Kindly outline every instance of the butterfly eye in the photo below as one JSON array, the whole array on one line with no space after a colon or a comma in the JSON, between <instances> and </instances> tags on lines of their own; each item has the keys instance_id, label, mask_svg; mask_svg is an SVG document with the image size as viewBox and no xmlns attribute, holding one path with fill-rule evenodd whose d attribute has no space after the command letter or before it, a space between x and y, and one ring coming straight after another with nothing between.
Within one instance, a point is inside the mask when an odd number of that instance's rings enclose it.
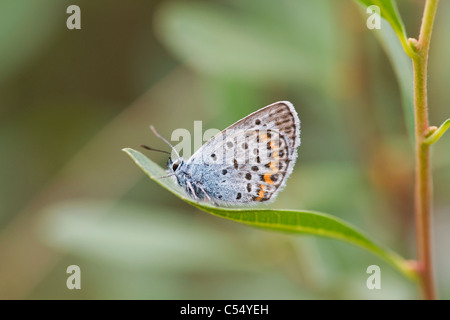
<instances>
[{"instance_id":1,"label":"butterfly eye","mask_svg":"<svg viewBox=\"0 0 450 320\"><path fill-rule=\"evenodd\" d=\"M179 163L173 163L172 166L172 170L175 171L177 171L175 170L179 167Z\"/></svg>"}]
</instances>

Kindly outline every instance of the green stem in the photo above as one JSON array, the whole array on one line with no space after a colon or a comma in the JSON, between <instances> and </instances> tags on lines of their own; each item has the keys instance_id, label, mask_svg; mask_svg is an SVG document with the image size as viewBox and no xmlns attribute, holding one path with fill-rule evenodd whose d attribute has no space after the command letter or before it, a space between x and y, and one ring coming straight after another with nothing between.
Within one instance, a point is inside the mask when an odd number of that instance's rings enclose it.
<instances>
[{"instance_id":1,"label":"green stem","mask_svg":"<svg viewBox=\"0 0 450 320\"><path fill-rule=\"evenodd\" d=\"M433 277L433 272L431 252L431 227L430 223L431 217L431 190L432 182L430 164L430 145L426 143L426 136L429 130L427 96L427 69L429 48L434 19L438 4L438 0L427 0L425 6L419 38L418 42L409 41L414 46L415 54L410 56L413 60L414 74L414 98L415 122L415 209L417 240L418 262L418 268L423 295L425 299L436 299Z\"/></svg>"}]
</instances>

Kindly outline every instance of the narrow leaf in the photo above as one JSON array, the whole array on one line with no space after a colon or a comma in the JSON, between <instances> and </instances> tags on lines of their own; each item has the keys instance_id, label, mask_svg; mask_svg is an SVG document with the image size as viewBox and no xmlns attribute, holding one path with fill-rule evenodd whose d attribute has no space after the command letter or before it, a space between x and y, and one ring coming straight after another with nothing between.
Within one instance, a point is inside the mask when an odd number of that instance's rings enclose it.
<instances>
[{"instance_id":1,"label":"narrow leaf","mask_svg":"<svg viewBox=\"0 0 450 320\"><path fill-rule=\"evenodd\" d=\"M402 100L402 104L405 123L411 143L411 145L414 145L415 134L414 123L414 108L413 85L413 68L411 59L404 51L396 39L394 31L387 22L383 20L380 30L376 30L375 34L380 42L390 61L398 82Z\"/></svg>"},{"instance_id":2,"label":"narrow leaf","mask_svg":"<svg viewBox=\"0 0 450 320\"><path fill-rule=\"evenodd\" d=\"M407 36L404 25L398 10L397 5L395 0L355 0L367 8L368 7L374 5L378 6L380 10L381 17L385 19L389 23L399 39L406 53L412 51L407 40Z\"/></svg>"},{"instance_id":3,"label":"narrow leaf","mask_svg":"<svg viewBox=\"0 0 450 320\"><path fill-rule=\"evenodd\" d=\"M380 9L380 13L382 18L380 30L374 30L380 42L383 46L391 62L398 81L402 97L402 101L406 126L408 130L409 137L413 146L415 137L414 130L413 84L413 74L412 65L410 57L415 54L408 43L407 36L404 25L398 10L397 5L395 0L354 0L367 8L372 5L377 5ZM401 41L399 43L396 38Z\"/></svg>"},{"instance_id":4,"label":"narrow leaf","mask_svg":"<svg viewBox=\"0 0 450 320\"><path fill-rule=\"evenodd\" d=\"M447 119L439 128L435 129L433 133L429 136L428 136L424 142L425 143L430 145L433 144L438 141L443 134L450 128L450 119Z\"/></svg>"},{"instance_id":5,"label":"narrow leaf","mask_svg":"<svg viewBox=\"0 0 450 320\"><path fill-rule=\"evenodd\" d=\"M289 83L301 81L309 84L313 83L323 86L324 78L331 78L333 64L337 44L331 34L332 12L324 2L312 1L308 6L308 10L301 10L299 4L292 0L272 1L247 0L227 2L227 6L218 6L217 3L192 1L193 2L174 1L163 3L156 15L156 31L161 40L175 56L193 68L205 74L223 78L239 79L255 83L280 81ZM310 18L314 11L314 19Z\"/></svg>"},{"instance_id":6,"label":"narrow leaf","mask_svg":"<svg viewBox=\"0 0 450 320\"><path fill-rule=\"evenodd\" d=\"M172 179L157 179L160 177L166 175L165 171L141 153L129 148L123 149L150 178L186 202L208 213L231 220L245 224L269 230L274 230L302 234L308 234L338 239L366 249L384 259L391 264L406 276L412 279L416 279L416 274L407 261L395 253L375 243L354 227L347 223L337 218L326 214L310 211L303 211L271 209L257 209L247 208L241 209L223 208L212 206L208 204L196 202L190 198L186 197L185 193L176 184Z\"/></svg>"}]
</instances>

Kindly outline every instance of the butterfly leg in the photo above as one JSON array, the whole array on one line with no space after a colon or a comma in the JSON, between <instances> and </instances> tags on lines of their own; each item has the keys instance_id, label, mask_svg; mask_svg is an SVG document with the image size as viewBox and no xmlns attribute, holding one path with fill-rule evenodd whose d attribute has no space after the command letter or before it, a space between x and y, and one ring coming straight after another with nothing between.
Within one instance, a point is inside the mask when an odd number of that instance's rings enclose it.
<instances>
[{"instance_id":1,"label":"butterfly leg","mask_svg":"<svg viewBox=\"0 0 450 320\"><path fill-rule=\"evenodd\" d=\"M192 193L192 194L194 198L194 200L198 201L199 199L191 183L189 182L191 181L187 181L186 184Z\"/></svg>"},{"instance_id":2,"label":"butterfly leg","mask_svg":"<svg viewBox=\"0 0 450 320\"><path fill-rule=\"evenodd\" d=\"M208 200L212 203L217 206L220 206L213 200L212 199L202 186L199 184L197 184L197 186L205 195Z\"/></svg>"}]
</instances>

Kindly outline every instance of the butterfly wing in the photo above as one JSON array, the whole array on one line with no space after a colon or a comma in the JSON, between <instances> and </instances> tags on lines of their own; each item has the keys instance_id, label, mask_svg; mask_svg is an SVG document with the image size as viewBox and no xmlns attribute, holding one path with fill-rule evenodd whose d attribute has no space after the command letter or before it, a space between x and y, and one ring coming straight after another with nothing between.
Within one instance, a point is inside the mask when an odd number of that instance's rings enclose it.
<instances>
[{"instance_id":1,"label":"butterfly wing","mask_svg":"<svg viewBox=\"0 0 450 320\"><path fill-rule=\"evenodd\" d=\"M297 157L297 148L300 144L300 122L292 103L282 101L267 106L249 115L227 128L207 142L188 160L187 169L192 178L193 183L197 183L214 201L228 205L251 204L274 200L277 194L283 187L287 178L291 173Z\"/></svg>"}]
</instances>

